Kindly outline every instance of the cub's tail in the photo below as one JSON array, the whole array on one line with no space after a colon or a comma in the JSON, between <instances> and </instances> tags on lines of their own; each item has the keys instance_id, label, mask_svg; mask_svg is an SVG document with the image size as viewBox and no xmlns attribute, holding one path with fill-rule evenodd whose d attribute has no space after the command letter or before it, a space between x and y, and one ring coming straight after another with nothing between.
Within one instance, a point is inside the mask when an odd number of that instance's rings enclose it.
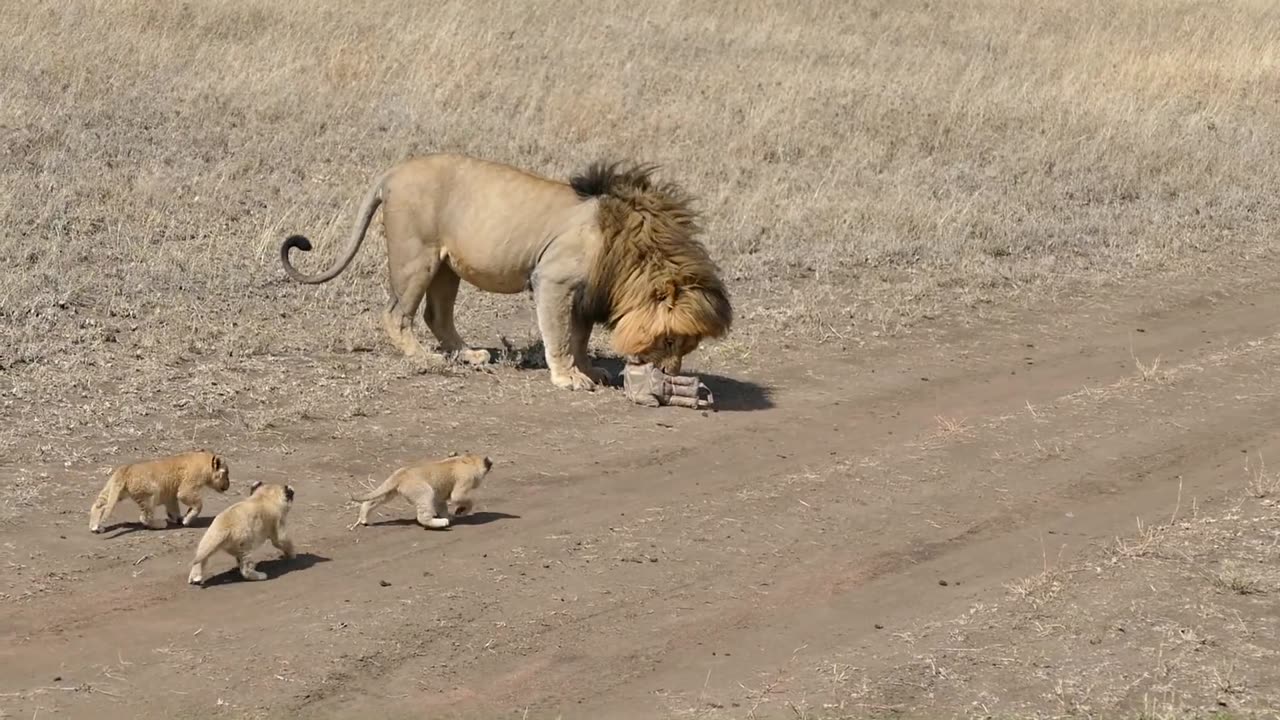
<instances>
[{"instance_id":1,"label":"cub's tail","mask_svg":"<svg viewBox=\"0 0 1280 720\"><path fill-rule=\"evenodd\" d=\"M396 476L394 474L373 490L362 495L351 495L350 498L353 502L365 502L381 498L387 495L394 489Z\"/></svg>"},{"instance_id":2,"label":"cub's tail","mask_svg":"<svg viewBox=\"0 0 1280 720\"><path fill-rule=\"evenodd\" d=\"M89 526L90 531L94 533L101 533L101 522L110 516L124 488L123 466L114 470L91 508Z\"/></svg>"},{"instance_id":3,"label":"cub's tail","mask_svg":"<svg viewBox=\"0 0 1280 720\"><path fill-rule=\"evenodd\" d=\"M192 566L198 566L203 564L219 547L226 538L228 534L226 529L217 525L211 525L202 537L192 562Z\"/></svg>"}]
</instances>

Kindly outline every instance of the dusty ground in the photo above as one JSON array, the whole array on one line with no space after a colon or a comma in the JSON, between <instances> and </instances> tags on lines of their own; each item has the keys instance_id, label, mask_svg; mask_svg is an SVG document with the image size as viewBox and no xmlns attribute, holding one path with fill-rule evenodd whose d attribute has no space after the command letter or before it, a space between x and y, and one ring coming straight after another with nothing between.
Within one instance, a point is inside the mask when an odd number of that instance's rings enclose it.
<instances>
[{"instance_id":1,"label":"dusty ground","mask_svg":"<svg viewBox=\"0 0 1280 720\"><path fill-rule=\"evenodd\" d=\"M1026 717L1171 714L1181 708L1273 709L1280 705L1277 541L1276 475L1264 463L1279 454L1276 307L1280 285L1242 278L1239 292L1187 286L1156 301L1145 287L1069 301L1072 311L1050 321L1053 302L989 327L930 332L861 353L805 354L803 362L777 362L715 381L725 407L718 413L635 408L613 391L569 398L544 387L543 371L509 369L462 378L477 398L496 385L510 388L505 403L479 401L464 412L436 407L430 380L406 377L388 409L369 416L302 421L277 431L220 433L216 428L173 428L232 454L237 492L252 478L293 482L299 489L294 525L303 560L262 563L272 579L188 588L184 571L200 530L137 531L125 521L103 537L87 533L84 514L103 477L89 467L23 466L19 478L43 478L28 506L40 511L3 525L2 706L15 717L59 711L70 717L151 718L190 712L212 717L349 717L361 707L392 717L853 717L889 713ZM383 524L349 532L348 490L421 453L487 447L499 462L474 522L431 533L408 524L408 508L386 507ZM482 412L502 415L502 427L468 421ZM127 456L153 449L141 443L118 449Z\"/></svg>"},{"instance_id":2,"label":"dusty ground","mask_svg":"<svg viewBox=\"0 0 1280 720\"><path fill-rule=\"evenodd\" d=\"M0 8L0 295L0 718L317 717L549 718L1276 717L1280 699L1278 358L1280 170L1280 16L1274 3L1143 0L1121 4L993 0L766 4L543 2L512 4L218 0L188 4L36 0ZM370 176L407 152L463 150L562 177L601 156L651 159L702 199L709 248L724 267L739 319L732 335L690 358L722 403L717 413L635 408L614 389L584 396L557 391L520 355L535 338L528 298L461 293L458 327L481 347L513 346L490 371L425 372L391 353L375 319L384 301L384 255L376 232L346 275L318 289L286 283L274 254L284 234L306 231L329 259ZM258 480L294 483L298 562L264 561L268 582L186 586L187 563L202 530L140 531L126 502L103 537L87 532L87 511L113 464L204 445L227 455L234 491L207 499L206 520ZM485 451L498 461L474 519L442 533L414 527L407 506L384 507L381 524L351 532L348 493L408 461L453 451Z\"/></svg>"}]
</instances>

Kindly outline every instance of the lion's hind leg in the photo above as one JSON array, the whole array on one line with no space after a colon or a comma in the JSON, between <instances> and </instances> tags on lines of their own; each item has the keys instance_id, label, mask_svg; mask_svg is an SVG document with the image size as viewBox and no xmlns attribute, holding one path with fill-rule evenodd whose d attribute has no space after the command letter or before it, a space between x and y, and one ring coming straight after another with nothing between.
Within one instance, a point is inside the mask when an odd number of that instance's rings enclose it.
<instances>
[{"instance_id":1,"label":"lion's hind leg","mask_svg":"<svg viewBox=\"0 0 1280 720\"><path fill-rule=\"evenodd\" d=\"M227 538L226 530L214 524L202 537L192 561L188 579L189 583L197 585L203 583L206 564L209 558L222 547Z\"/></svg>"},{"instance_id":2,"label":"lion's hind leg","mask_svg":"<svg viewBox=\"0 0 1280 720\"><path fill-rule=\"evenodd\" d=\"M423 311L424 320L446 353L454 354L457 358L468 364L482 365L490 363L491 355L487 350L471 348L458 332L454 323L454 306L461 279L447 262L441 262L429 284Z\"/></svg>"},{"instance_id":3,"label":"lion's hind leg","mask_svg":"<svg viewBox=\"0 0 1280 720\"><path fill-rule=\"evenodd\" d=\"M429 352L413 334L412 327L414 316L426 293L432 278L441 263L438 257L429 249L401 264L396 263L398 252L391 257L390 280L393 298L382 317L384 328L393 342L406 356L444 361L443 355Z\"/></svg>"},{"instance_id":4,"label":"lion's hind leg","mask_svg":"<svg viewBox=\"0 0 1280 720\"><path fill-rule=\"evenodd\" d=\"M350 529L354 529L355 526L367 526L369 523L369 513L399 494L393 490L387 493L362 502L360 506L357 521Z\"/></svg>"},{"instance_id":5,"label":"lion's hind leg","mask_svg":"<svg viewBox=\"0 0 1280 720\"><path fill-rule=\"evenodd\" d=\"M164 502L166 513L168 523L176 524L182 522L182 516L178 498L174 496L166 499Z\"/></svg>"}]
</instances>

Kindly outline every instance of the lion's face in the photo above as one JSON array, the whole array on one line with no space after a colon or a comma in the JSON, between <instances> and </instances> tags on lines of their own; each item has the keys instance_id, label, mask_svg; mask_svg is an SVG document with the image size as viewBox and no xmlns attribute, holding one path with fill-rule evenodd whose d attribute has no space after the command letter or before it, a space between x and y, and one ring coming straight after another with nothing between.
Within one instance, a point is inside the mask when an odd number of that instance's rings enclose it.
<instances>
[{"instance_id":1,"label":"lion's face","mask_svg":"<svg viewBox=\"0 0 1280 720\"><path fill-rule=\"evenodd\" d=\"M684 356L694 351L700 343L701 338L697 336L679 335L665 335L659 337L655 343L646 351L636 356L635 360L640 363L650 363L668 375L678 375L681 370Z\"/></svg>"},{"instance_id":2,"label":"lion's face","mask_svg":"<svg viewBox=\"0 0 1280 720\"><path fill-rule=\"evenodd\" d=\"M229 468L225 462L219 456L215 456L212 460L211 474L209 484L212 488L218 492L225 492L230 486Z\"/></svg>"}]
</instances>

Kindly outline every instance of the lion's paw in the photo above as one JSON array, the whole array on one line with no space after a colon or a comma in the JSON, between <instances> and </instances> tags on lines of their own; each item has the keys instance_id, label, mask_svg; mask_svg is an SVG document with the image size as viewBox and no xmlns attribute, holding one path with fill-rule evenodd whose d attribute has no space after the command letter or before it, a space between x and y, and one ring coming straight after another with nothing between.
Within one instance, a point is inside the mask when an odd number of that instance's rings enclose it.
<instances>
[{"instance_id":1,"label":"lion's paw","mask_svg":"<svg viewBox=\"0 0 1280 720\"><path fill-rule=\"evenodd\" d=\"M595 381L590 377L576 368L572 368L567 372L563 374L552 374L552 382L556 387L578 391L582 390L591 391L595 389Z\"/></svg>"},{"instance_id":2,"label":"lion's paw","mask_svg":"<svg viewBox=\"0 0 1280 720\"><path fill-rule=\"evenodd\" d=\"M612 384L613 380L613 375L605 368L596 366L592 366L585 372L596 384L608 386Z\"/></svg>"},{"instance_id":3,"label":"lion's paw","mask_svg":"<svg viewBox=\"0 0 1280 720\"><path fill-rule=\"evenodd\" d=\"M465 349L457 352L455 357L460 361L469 365L488 365L491 361L491 355L489 351L481 349Z\"/></svg>"}]
</instances>

